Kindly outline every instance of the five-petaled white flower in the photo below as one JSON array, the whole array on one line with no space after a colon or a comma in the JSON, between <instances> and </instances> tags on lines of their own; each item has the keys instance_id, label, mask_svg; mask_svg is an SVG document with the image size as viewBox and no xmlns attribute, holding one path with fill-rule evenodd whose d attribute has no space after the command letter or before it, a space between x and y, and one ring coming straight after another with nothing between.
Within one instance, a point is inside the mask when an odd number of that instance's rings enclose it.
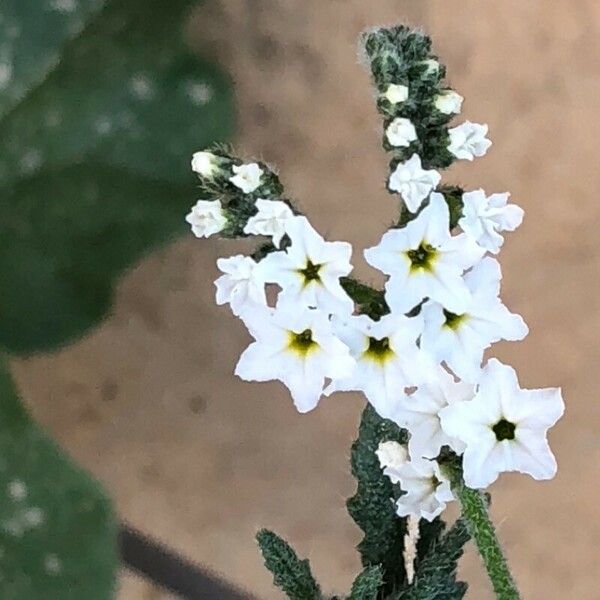
<instances>
[{"instance_id":1,"label":"five-petaled white flower","mask_svg":"<svg viewBox=\"0 0 600 600\"><path fill-rule=\"evenodd\" d=\"M261 184L261 179L264 172L257 163L252 163L248 164L243 164L239 166L233 165L232 169L235 174L228 179L232 183L246 194L254 192Z\"/></svg>"},{"instance_id":2,"label":"five-petaled white flower","mask_svg":"<svg viewBox=\"0 0 600 600\"><path fill-rule=\"evenodd\" d=\"M291 218L286 221L286 232L292 243L285 251L274 252L266 256L259 264L261 275L265 282L278 284L282 289L278 299L279 304L291 304L297 308L304 306L322 309L327 312L335 314L351 314L354 308L353 302L340 285L340 277L347 275L352 269L350 262L352 247L348 242L326 242L314 229L304 216Z\"/></svg>"},{"instance_id":3,"label":"five-petaled white flower","mask_svg":"<svg viewBox=\"0 0 600 600\"><path fill-rule=\"evenodd\" d=\"M417 136L415 128L411 121L407 118L397 117L390 123L386 129L386 136L389 143L395 147L405 147L409 146L411 142L417 139Z\"/></svg>"},{"instance_id":4,"label":"five-petaled white flower","mask_svg":"<svg viewBox=\"0 0 600 600\"><path fill-rule=\"evenodd\" d=\"M412 515L431 521L446 508L446 503L454 500L449 481L442 472L437 462L423 459L412 459L397 468L388 467L383 471L393 483L399 483L401 488L405 493L401 495L396 504L397 514L402 517Z\"/></svg>"},{"instance_id":5,"label":"five-petaled white flower","mask_svg":"<svg viewBox=\"0 0 600 600\"><path fill-rule=\"evenodd\" d=\"M464 98L453 90L449 89L441 92L435 99L434 104L437 110L444 114L458 114L461 110Z\"/></svg>"},{"instance_id":6,"label":"five-petaled white flower","mask_svg":"<svg viewBox=\"0 0 600 600\"><path fill-rule=\"evenodd\" d=\"M422 313L425 325L420 345L439 362L445 362L452 371L463 380L475 383L480 375L484 351L493 343L503 340L516 341L521 340L528 334L528 327L520 316L509 311L499 298L501 272L499 263L491 257L486 257L464 276L464 281L471 294L470 301L464 311L457 313L448 311L440 303L429 301L423 306Z\"/></svg>"},{"instance_id":7,"label":"five-petaled white flower","mask_svg":"<svg viewBox=\"0 0 600 600\"><path fill-rule=\"evenodd\" d=\"M400 399L405 395L405 388L417 385L427 377L430 369L434 366L417 346L417 340L422 330L422 322L420 317L408 318L403 315L387 314L378 321L374 321L365 315L351 316L346 319L333 318L334 333L350 348L351 354L356 361L356 365L352 373L347 377L334 379L325 391L326 396L337 391L359 390L364 392L368 400L382 417L389 418L397 412Z\"/></svg>"},{"instance_id":8,"label":"five-petaled white flower","mask_svg":"<svg viewBox=\"0 0 600 600\"><path fill-rule=\"evenodd\" d=\"M400 84L390 84L383 95L391 104L395 104L403 102L407 100L409 94L409 90L407 86Z\"/></svg>"},{"instance_id":9,"label":"five-petaled white flower","mask_svg":"<svg viewBox=\"0 0 600 600\"><path fill-rule=\"evenodd\" d=\"M498 253L504 241L500 231L513 231L521 224L524 214L523 209L517 205L508 203L509 193L497 193L486 197L485 192L481 189L462 194L463 203L462 216L458 223L463 231L487 250L493 253Z\"/></svg>"},{"instance_id":10,"label":"five-petaled white flower","mask_svg":"<svg viewBox=\"0 0 600 600\"><path fill-rule=\"evenodd\" d=\"M300 309L296 306L278 307L274 309L258 308L243 313L242 318L255 340L242 354L234 372L241 378L248 381L258 381L279 380L289 388L295 405L299 412L307 412L315 408L322 393L325 378L335 378L344 377L352 371L354 363L347 347L332 333L330 322L323 311L308 309Z\"/></svg>"},{"instance_id":11,"label":"five-petaled white flower","mask_svg":"<svg viewBox=\"0 0 600 600\"><path fill-rule=\"evenodd\" d=\"M403 163L399 163L389 178L389 189L393 191L399 192L406 206L410 212L415 213L419 208L424 200L439 183L441 179L441 175L435 170L426 170L422 169L420 156L413 154L410 159Z\"/></svg>"},{"instance_id":12,"label":"five-petaled white flower","mask_svg":"<svg viewBox=\"0 0 600 600\"><path fill-rule=\"evenodd\" d=\"M461 441L448 436L442 428L439 416L440 411L454 402L467 400L473 398L475 391L475 386L462 382L458 382L441 366L432 371L429 380L419 385L417 390L412 394L401 399L399 405L399 410L392 418L399 426L408 429L410 436L408 447L410 455L413 459L425 458L434 460L439 454L442 446L446 445L461 454L465 447Z\"/></svg>"},{"instance_id":13,"label":"five-petaled white flower","mask_svg":"<svg viewBox=\"0 0 600 600\"><path fill-rule=\"evenodd\" d=\"M209 177L218 169L217 158L214 154L206 151L200 151L193 154L191 164L192 170L202 177Z\"/></svg>"},{"instance_id":14,"label":"five-petaled white flower","mask_svg":"<svg viewBox=\"0 0 600 600\"><path fill-rule=\"evenodd\" d=\"M255 204L258 210L257 214L249 218L243 232L249 234L271 236L273 243L276 247L280 246L281 240L285 233L286 222L294 216L292 211L288 205L281 201L274 201L263 199L258 199Z\"/></svg>"},{"instance_id":15,"label":"five-petaled white flower","mask_svg":"<svg viewBox=\"0 0 600 600\"><path fill-rule=\"evenodd\" d=\"M192 231L196 237L208 237L221 231L227 223L227 219L222 208L221 202L217 200L211 201L199 200L192 208L190 212L185 219L191 226Z\"/></svg>"},{"instance_id":16,"label":"five-petaled white flower","mask_svg":"<svg viewBox=\"0 0 600 600\"><path fill-rule=\"evenodd\" d=\"M365 258L369 264L390 276L386 286L386 300L393 311L406 313L427 298L438 302L447 310L460 315L469 307L471 295L462 277L463 272L481 259L485 251L464 234L452 236L449 231L449 209L442 194L432 193L427 207L403 228L389 230L383 237L378 246L365 250Z\"/></svg>"},{"instance_id":17,"label":"five-petaled white flower","mask_svg":"<svg viewBox=\"0 0 600 600\"><path fill-rule=\"evenodd\" d=\"M455 156L460 159L465 159L471 161L476 157L484 156L492 143L486 136L488 132L488 124L479 124L466 121L466 122L448 131L450 140L448 150Z\"/></svg>"},{"instance_id":18,"label":"five-petaled white flower","mask_svg":"<svg viewBox=\"0 0 600 600\"><path fill-rule=\"evenodd\" d=\"M491 359L484 368L474 400L453 403L440 412L442 427L447 434L463 441L466 445L463 460L464 481L470 488L483 488L493 483L501 472L516 471L528 474L538 480L551 479L556 473L556 462L547 442L547 431L564 413L564 403L559 388L521 390L514 368L501 363L495 359Z\"/></svg>"},{"instance_id":19,"label":"five-petaled white flower","mask_svg":"<svg viewBox=\"0 0 600 600\"><path fill-rule=\"evenodd\" d=\"M216 291L216 304L221 305L229 303L232 311L235 315L241 314L244 310L253 308L258 305L266 307L265 283L257 277L257 264L252 258L242 255L237 255L227 258L219 258L216 265L224 273L215 281Z\"/></svg>"}]
</instances>

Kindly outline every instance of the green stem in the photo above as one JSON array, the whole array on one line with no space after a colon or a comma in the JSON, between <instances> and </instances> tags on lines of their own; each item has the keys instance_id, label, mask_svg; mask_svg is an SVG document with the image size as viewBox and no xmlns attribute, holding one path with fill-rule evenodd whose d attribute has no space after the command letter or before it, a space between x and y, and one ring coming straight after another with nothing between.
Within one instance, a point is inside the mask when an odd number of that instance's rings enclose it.
<instances>
[{"instance_id":1,"label":"green stem","mask_svg":"<svg viewBox=\"0 0 600 600\"><path fill-rule=\"evenodd\" d=\"M488 513L486 500L481 492L467 487L460 477L453 487L456 494L462 506L462 513L468 527L469 532L476 544L492 584L498 600L519 600L520 595L510 571Z\"/></svg>"}]
</instances>

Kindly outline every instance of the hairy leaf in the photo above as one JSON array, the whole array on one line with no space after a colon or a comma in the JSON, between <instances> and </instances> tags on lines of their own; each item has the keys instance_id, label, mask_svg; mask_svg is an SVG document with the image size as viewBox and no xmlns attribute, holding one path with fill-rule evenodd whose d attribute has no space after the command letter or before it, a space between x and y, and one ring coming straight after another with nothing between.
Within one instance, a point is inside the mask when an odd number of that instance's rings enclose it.
<instances>
[{"instance_id":1,"label":"hairy leaf","mask_svg":"<svg viewBox=\"0 0 600 600\"><path fill-rule=\"evenodd\" d=\"M267 569L274 575L274 583L283 590L290 600L319 600L321 596L320 588L311 573L309 561L299 559L294 550L281 538L271 531L264 529L257 534L257 538Z\"/></svg>"}]
</instances>

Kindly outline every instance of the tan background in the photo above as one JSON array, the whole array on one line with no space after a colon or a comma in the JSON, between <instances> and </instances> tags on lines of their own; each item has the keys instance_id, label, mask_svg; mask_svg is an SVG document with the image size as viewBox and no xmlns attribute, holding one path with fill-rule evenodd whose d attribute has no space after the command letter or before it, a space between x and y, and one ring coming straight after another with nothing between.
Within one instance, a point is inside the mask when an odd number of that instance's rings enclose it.
<instances>
[{"instance_id":1,"label":"tan background","mask_svg":"<svg viewBox=\"0 0 600 600\"><path fill-rule=\"evenodd\" d=\"M600 599L598 495L599 427L600 247L598 243L600 172L598 162L600 75L600 5L593 0L504 0L495 2L434 0L207 0L195 15L191 30L196 48L219 58L235 80L239 115L238 148L278 165L289 191L330 239L348 239L356 244L357 272L374 282L378 278L365 267L358 250L376 242L396 209L384 190L386 160L379 148L379 126L366 73L356 60L355 39L363 27L400 21L421 25L433 36L436 50L449 67L450 81L466 98L464 117L489 123L494 146L486 158L453 170L445 180L497 192L508 189L527 212L525 224L510 238L501 257L504 270L504 299L529 322L531 333L524 343L499 346L495 354L517 366L526 387L563 385L569 412L550 436L561 470L554 482L536 483L525 476L507 475L494 488L493 513L525 599ZM325 399L314 413L300 417L279 384L250 385L234 380L231 369L249 338L229 312L212 306L215 256L233 252L232 244L196 240L190 235L137 265L119 284L112 317L77 344L53 355L13 362L16 376L34 412L71 454L107 484L123 517L265 599L278 598L263 567L252 537L259 526L270 526L291 540L301 554L309 556L326 591L345 591L359 565L353 547L360 535L344 509L344 500L355 488L348 472L348 452L363 401L351 395ZM461 566L471 585L470 600L492 598L472 547ZM167 597L129 576L124 578L119 598L129 600Z\"/></svg>"}]
</instances>

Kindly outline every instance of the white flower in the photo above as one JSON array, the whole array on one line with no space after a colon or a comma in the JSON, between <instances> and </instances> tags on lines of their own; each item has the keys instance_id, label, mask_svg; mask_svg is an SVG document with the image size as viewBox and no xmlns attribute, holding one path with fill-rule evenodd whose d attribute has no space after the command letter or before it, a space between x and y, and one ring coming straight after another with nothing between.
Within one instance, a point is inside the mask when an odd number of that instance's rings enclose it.
<instances>
[{"instance_id":1,"label":"white flower","mask_svg":"<svg viewBox=\"0 0 600 600\"><path fill-rule=\"evenodd\" d=\"M203 177L210 177L218 167L215 154L205 151L201 151L193 154L191 165L193 171Z\"/></svg>"},{"instance_id":2,"label":"white flower","mask_svg":"<svg viewBox=\"0 0 600 600\"><path fill-rule=\"evenodd\" d=\"M547 430L563 415L564 407L560 389L556 388L529 390L521 389L514 369L495 360L491 359L484 369L474 400L454 403L440 412L443 430L449 435L463 441L466 445L463 460L464 481L470 488L483 488L493 483L501 472L516 471L529 474L536 480L551 479L557 472L556 462L546 439Z\"/></svg>"},{"instance_id":3,"label":"white flower","mask_svg":"<svg viewBox=\"0 0 600 600\"><path fill-rule=\"evenodd\" d=\"M411 142L417 139L415 127L409 119L398 117L393 120L388 126L386 130L386 136L390 144L395 147L405 147L409 146Z\"/></svg>"},{"instance_id":4,"label":"white flower","mask_svg":"<svg viewBox=\"0 0 600 600\"><path fill-rule=\"evenodd\" d=\"M266 306L265 283L257 277L256 272L258 264L252 258L241 255L237 255L227 258L219 258L216 265L224 274L215 281L216 291L216 304L221 305L229 303L234 314L238 315L245 309L258 305Z\"/></svg>"},{"instance_id":5,"label":"white flower","mask_svg":"<svg viewBox=\"0 0 600 600\"><path fill-rule=\"evenodd\" d=\"M401 444L395 441L379 442L378 448L375 452L378 458L380 466L383 471L384 475L388 476L393 483L399 483L398 470L408 461L408 454L406 448Z\"/></svg>"},{"instance_id":6,"label":"white flower","mask_svg":"<svg viewBox=\"0 0 600 600\"><path fill-rule=\"evenodd\" d=\"M502 302L499 297L501 274L500 266L497 261L490 257L486 257L464 276L464 281L471 294L470 300L464 311L457 313L450 312L437 302L428 302L421 308L425 326L420 345L439 362L444 361L457 376L465 381L476 382L481 373L481 368L484 352L491 344L503 339L513 341L521 340L528 334L528 329L521 316L511 313Z\"/></svg>"},{"instance_id":7,"label":"white flower","mask_svg":"<svg viewBox=\"0 0 600 600\"><path fill-rule=\"evenodd\" d=\"M278 248L285 231L286 222L294 216L292 211L288 205L281 201L272 201L264 199L258 199L255 204L258 209L258 213L250 218L244 228L244 233L255 235L263 235L272 237L273 244Z\"/></svg>"},{"instance_id":8,"label":"white flower","mask_svg":"<svg viewBox=\"0 0 600 600\"><path fill-rule=\"evenodd\" d=\"M509 193L501 193L493 194L487 197L482 189L465 193L462 197L463 204L462 217L458 223L462 230L470 237L487 250L493 253L498 253L504 241L500 231L513 231L521 224L524 214L523 209L514 204L508 204Z\"/></svg>"},{"instance_id":9,"label":"white flower","mask_svg":"<svg viewBox=\"0 0 600 600\"><path fill-rule=\"evenodd\" d=\"M322 393L325 378L333 378L344 377L352 371L354 364L347 347L332 333L331 326L326 314L317 310L279 306L275 309L263 308L244 312L242 318L255 340L242 354L234 372L241 378L248 381L258 381L279 380L289 388L295 405L299 412L308 412L316 406Z\"/></svg>"},{"instance_id":10,"label":"white flower","mask_svg":"<svg viewBox=\"0 0 600 600\"><path fill-rule=\"evenodd\" d=\"M414 393L401 399L399 405L399 411L391 418L401 427L407 429L411 433L408 447L412 459L426 458L431 459L438 457L442 446L446 445L461 454L465 447L462 442L447 435L441 427L439 412L447 406L455 402L470 399L474 396L475 386L456 381L443 367L438 367L435 376L419 386Z\"/></svg>"},{"instance_id":11,"label":"white flower","mask_svg":"<svg viewBox=\"0 0 600 600\"><path fill-rule=\"evenodd\" d=\"M384 96L391 104L395 104L403 102L407 100L409 92L409 90L407 86L399 84L389 84L384 95Z\"/></svg>"},{"instance_id":12,"label":"white flower","mask_svg":"<svg viewBox=\"0 0 600 600\"><path fill-rule=\"evenodd\" d=\"M478 124L468 121L456 127L449 130L450 144L449 142L448 150L459 159L465 159L471 161L476 157L484 156L492 143L486 136L488 132L488 126L485 124Z\"/></svg>"},{"instance_id":13,"label":"white flower","mask_svg":"<svg viewBox=\"0 0 600 600\"><path fill-rule=\"evenodd\" d=\"M443 475L437 462L420 459L416 460L412 459L393 472L405 494L401 495L396 504L398 516L404 516L413 515L431 521L446 508L446 503L455 499L451 489L449 480Z\"/></svg>"},{"instance_id":14,"label":"white flower","mask_svg":"<svg viewBox=\"0 0 600 600\"><path fill-rule=\"evenodd\" d=\"M425 379L433 365L418 347L416 342L422 330L422 322L420 317L408 318L403 315L387 314L378 321L374 321L365 315L352 316L345 319L333 318L333 325L336 335L349 347L356 364L354 371L346 377L334 379L325 391L326 396L337 391L359 390L364 392L368 400L382 417L389 418L398 410L398 403L405 394L405 388L416 385Z\"/></svg>"},{"instance_id":15,"label":"white flower","mask_svg":"<svg viewBox=\"0 0 600 600\"><path fill-rule=\"evenodd\" d=\"M464 234L453 236L449 233L449 210L442 194L432 193L427 207L403 228L390 230L383 237L378 246L365 250L365 258L370 265L388 274L390 278L386 284L386 299L392 311L407 313L426 297L441 304L445 309L460 315L469 307L471 295L462 277L463 272L481 259L485 251Z\"/></svg>"},{"instance_id":16,"label":"white flower","mask_svg":"<svg viewBox=\"0 0 600 600\"><path fill-rule=\"evenodd\" d=\"M460 113L464 98L453 90L449 89L441 92L436 98L434 104L437 110L444 114L456 114Z\"/></svg>"},{"instance_id":17,"label":"white flower","mask_svg":"<svg viewBox=\"0 0 600 600\"><path fill-rule=\"evenodd\" d=\"M436 170L426 170L422 169L420 156L413 154L409 160L403 163L399 163L389 179L389 189L400 193L409 211L414 213L421 207L422 202L439 183L441 179L441 175Z\"/></svg>"},{"instance_id":18,"label":"white flower","mask_svg":"<svg viewBox=\"0 0 600 600\"><path fill-rule=\"evenodd\" d=\"M199 200L192 208L190 212L185 219L191 226L192 231L196 237L208 237L222 230L227 222L220 200L212 201Z\"/></svg>"},{"instance_id":19,"label":"white flower","mask_svg":"<svg viewBox=\"0 0 600 600\"><path fill-rule=\"evenodd\" d=\"M246 194L254 192L261 184L261 178L264 172L257 163L251 163L249 164L243 164L239 166L233 165L232 169L235 175L229 178L229 181L242 190Z\"/></svg>"},{"instance_id":20,"label":"white flower","mask_svg":"<svg viewBox=\"0 0 600 600\"><path fill-rule=\"evenodd\" d=\"M313 228L305 217L301 216L286 220L286 232L291 241L291 246L284 251L274 252L266 256L259 264L260 271L265 282L278 284L282 289L277 300L281 304L291 304L298 308L303 306L320 308L330 313L343 314L350 314L354 308L353 302L340 285L340 277L347 275L353 269L349 261L353 247L347 242L326 242Z\"/></svg>"}]
</instances>

